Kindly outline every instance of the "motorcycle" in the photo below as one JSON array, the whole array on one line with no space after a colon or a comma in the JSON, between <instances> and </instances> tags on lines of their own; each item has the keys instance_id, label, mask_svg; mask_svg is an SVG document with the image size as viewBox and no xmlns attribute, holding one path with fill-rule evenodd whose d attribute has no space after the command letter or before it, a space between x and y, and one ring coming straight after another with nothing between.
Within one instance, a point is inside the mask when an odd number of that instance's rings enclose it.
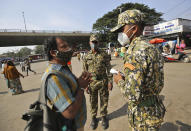
<instances>
[{"instance_id":1,"label":"motorcycle","mask_svg":"<svg viewBox=\"0 0 191 131\"><path fill-rule=\"evenodd\" d=\"M184 52L182 52L178 51L177 54L172 54L174 55L168 54L163 52L162 55L164 58L165 62L179 62L180 61L185 63L189 63L190 61L190 59L188 55Z\"/></svg>"},{"instance_id":2,"label":"motorcycle","mask_svg":"<svg viewBox=\"0 0 191 131\"><path fill-rule=\"evenodd\" d=\"M164 47L163 49L162 43L165 42L166 42L166 40L159 38L154 38L156 39L152 39L150 42L150 44L154 44L162 53L162 55L164 58L165 62L177 62L182 61L180 62L188 63L190 62L190 58L189 57L184 51L184 50L179 48L175 46L174 48L176 48L177 50L175 54L175 49L174 50L172 53L170 50L170 48L168 44L164 46Z\"/></svg>"}]
</instances>

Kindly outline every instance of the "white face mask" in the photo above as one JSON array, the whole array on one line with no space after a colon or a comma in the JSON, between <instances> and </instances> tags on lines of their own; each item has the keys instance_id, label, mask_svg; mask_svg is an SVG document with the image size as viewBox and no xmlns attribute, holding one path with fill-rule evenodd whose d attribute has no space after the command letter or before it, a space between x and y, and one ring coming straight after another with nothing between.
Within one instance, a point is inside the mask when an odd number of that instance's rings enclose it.
<instances>
[{"instance_id":1,"label":"white face mask","mask_svg":"<svg viewBox=\"0 0 191 131\"><path fill-rule=\"evenodd\" d=\"M123 46L128 45L126 44L130 44L130 40L133 35L133 33L130 38L125 34L130 31L134 26L132 26L126 33L122 32L118 33L118 42Z\"/></svg>"},{"instance_id":2,"label":"white face mask","mask_svg":"<svg viewBox=\"0 0 191 131\"><path fill-rule=\"evenodd\" d=\"M123 46L124 46L130 43L130 39L129 38L125 33L121 32L122 33L118 33L118 42Z\"/></svg>"}]
</instances>

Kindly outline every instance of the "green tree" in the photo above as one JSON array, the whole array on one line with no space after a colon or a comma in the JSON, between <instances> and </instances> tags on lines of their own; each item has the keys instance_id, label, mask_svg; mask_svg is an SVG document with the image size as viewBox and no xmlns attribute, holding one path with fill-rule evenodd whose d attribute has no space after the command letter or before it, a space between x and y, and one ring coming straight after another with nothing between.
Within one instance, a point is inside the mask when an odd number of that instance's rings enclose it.
<instances>
[{"instance_id":1,"label":"green tree","mask_svg":"<svg viewBox=\"0 0 191 131\"><path fill-rule=\"evenodd\" d=\"M99 37L100 37L100 41L105 42L116 42L117 38L117 34L109 32L111 31L109 30L117 25L118 16L120 12L120 7L122 10L122 12L131 9L137 9L141 11L145 14L145 20L146 25L153 25L157 24L162 21L164 20L161 18L162 14L161 12L158 12L154 9L149 8L147 5L136 3L126 3L119 6L115 9L114 9L106 14L102 17L96 20L96 21L93 25L93 31L97 32Z\"/></svg>"},{"instance_id":2,"label":"green tree","mask_svg":"<svg viewBox=\"0 0 191 131\"><path fill-rule=\"evenodd\" d=\"M8 51L8 52L2 54L8 57L14 58L16 54L14 53L16 52L11 51L13 52Z\"/></svg>"},{"instance_id":3,"label":"green tree","mask_svg":"<svg viewBox=\"0 0 191 131\"><path fill-rule=\"evenodd\" d=\"M35 54L43 54L44 51L43 46L44 45L37 45L34 50L35 52Z\"/></svg>"},{"instance_id":4,"label":"green tree","mask_svg":"<svg viewBox=\"0 0 191 131\"><path fill-rule=\"evenodd\" d=\"M22 48L16 53L20 55L18 56L25 57L26 57L31 54L32 50L30 48L24 47Z\"/></svg>"}]
</instances>

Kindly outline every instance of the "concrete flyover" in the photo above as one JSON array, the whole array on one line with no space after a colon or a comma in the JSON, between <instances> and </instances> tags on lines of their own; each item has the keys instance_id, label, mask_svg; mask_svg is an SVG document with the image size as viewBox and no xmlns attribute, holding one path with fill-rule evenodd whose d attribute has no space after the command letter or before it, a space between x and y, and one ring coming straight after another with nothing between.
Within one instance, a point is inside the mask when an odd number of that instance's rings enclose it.
<instances>
[{"instance_id":1,"label":"concrete flyover","mask_svg":"<svg viewBox=\"0 0 191 131\"><path fill-rule=\"evenodd\" d=\"M36 45L42 45L45 39L49 37L54 36L64 37L69 43L74 44L81 44L88 43L91 32L79 31L62 31L38 30L28 30L12 29L0 29L0 47L15 46L19 46Z\"/></svg>"}]
</instances>

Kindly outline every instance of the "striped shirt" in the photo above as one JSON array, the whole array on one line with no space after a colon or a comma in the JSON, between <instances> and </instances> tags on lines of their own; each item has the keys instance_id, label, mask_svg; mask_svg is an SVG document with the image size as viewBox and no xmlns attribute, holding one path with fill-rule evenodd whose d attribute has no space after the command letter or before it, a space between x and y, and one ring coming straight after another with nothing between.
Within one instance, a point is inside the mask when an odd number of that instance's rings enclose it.
<instances>
[{"instance_id":1,"label":"striped shirt","mask_svg":"<svg viewBox=\"0 0 191 131\"><path fill-rule=\"evenodd\" d=\"M49 72L52 70L55 70L61 72L65 77L63 78L59 76L55 75L51 75L47 80L47 96L49 99L54 105L58 110L60 112L62 112L66 110L75 100L75 96L74 96L78 88L78 85L75 76L67 69L63 68L63 66L59 64L49 64L48 68L46 70L42 78L43 81L44 76ZM82 105L77 114L75 118L76 127L79 128L83 127L85 124L87 118L86 101L85 96L84 96Z\"/></svg>"}]
</instances>

